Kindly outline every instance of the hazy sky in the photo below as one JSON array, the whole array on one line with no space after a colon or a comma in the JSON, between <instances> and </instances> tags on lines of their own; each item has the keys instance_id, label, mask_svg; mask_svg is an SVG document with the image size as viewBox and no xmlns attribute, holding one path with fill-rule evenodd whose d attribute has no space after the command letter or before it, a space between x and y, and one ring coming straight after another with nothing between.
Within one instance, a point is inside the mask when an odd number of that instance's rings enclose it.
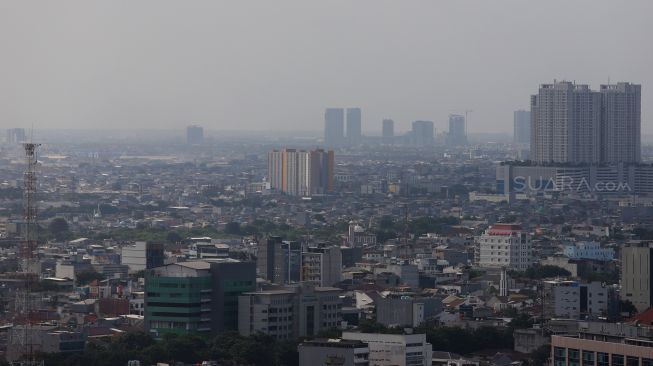
<instances>
[{"instance_id":1,"label":"hazy sky","mask_svg":"<svg viewBox=\"0 0 653 366\"><path fill-rule=\"evenodd\" d=\"M575 80L597 88L601 82L625 80L642 84L643 132L653 134L653 126L647 119L653 106L653 40L653 0L513 0L442 1L380 0L231 0L98 0L0 0L0 128L34 125L37 129L58 128L141 128L180 129L193 122L211 129L321 130L325 106L360 106L363 110L363 130L379 133L382 117L394 118L397 130L405 130L413 119L433 120L441 132L449 113L472 109L468 128L472 132L512 132L512 110L528 107L529 95L537 91L538 84L558 79Z\"/></svg>"}]
</instances>

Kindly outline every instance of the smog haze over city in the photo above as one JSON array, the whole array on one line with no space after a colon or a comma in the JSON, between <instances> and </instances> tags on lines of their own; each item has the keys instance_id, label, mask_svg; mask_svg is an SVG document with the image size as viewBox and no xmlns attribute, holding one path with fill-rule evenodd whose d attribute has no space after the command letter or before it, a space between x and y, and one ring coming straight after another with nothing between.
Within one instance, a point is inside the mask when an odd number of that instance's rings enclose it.
<instances>
[{"instance_id":1,"label":"smog haze over city","mask_svg":"<svg viewBox=\"0 0 653 366\"><path fill-rule=\"evenodd\" d=\"M468 126L471 132L511 134L512 110L528 107L529 97L541 83L564 79L597 86L610 80L636 80L644 85L652 82L653 48L648 46L653 29L653 3L647 0L620 2L599 0L530 2L526 1L293 1L179 1L161 0L127 1L3 1L0 5L0 42L3 52L0 61L0 126L45 129L179 129L196 122L211 130L278 131L321 131L322 109L337 105L363 107L363 131L379 134L378 122L383 118L394 118L399 131L409 130L412 120L434 120L436 127L445 127L448 114L474 109ZM653 106L653 97L643 95L642 106ZM645 124L644 133L653 133Z\"/></svg>"},{"instance_id":2,"label":"smog haze over city","mask_svg":"<svg viewBox=\"0 0 653 366\"><path fill-rule=\"evenodd\" d=\"M382 0L241 1L229 0L0 0L0 366L566 366L653 366L653 125L648 121L653 103L652 1Z\"/></svg>"}]
</instances>

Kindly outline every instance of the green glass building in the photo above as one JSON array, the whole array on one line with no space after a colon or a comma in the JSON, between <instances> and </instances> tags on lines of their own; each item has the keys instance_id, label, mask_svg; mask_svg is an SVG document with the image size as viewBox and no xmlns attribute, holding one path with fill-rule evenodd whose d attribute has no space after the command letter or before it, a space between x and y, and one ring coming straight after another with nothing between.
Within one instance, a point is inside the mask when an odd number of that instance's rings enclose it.
<instances>
[{"instance_id":1,"label":"green glass building","mask_svg":"<svg viewBox=\"0 0 653 366\"><path fill-rule=\"evenodd\" d=\"M174 263L147 271L145 287L145 329L157 338L167 333L208 335L219 333L226 330L237 330L238 308L238 295L255 289L256 274L255 263L243 262L227 259L211 261L194 261Z\"/></svg>"}]
</instances>

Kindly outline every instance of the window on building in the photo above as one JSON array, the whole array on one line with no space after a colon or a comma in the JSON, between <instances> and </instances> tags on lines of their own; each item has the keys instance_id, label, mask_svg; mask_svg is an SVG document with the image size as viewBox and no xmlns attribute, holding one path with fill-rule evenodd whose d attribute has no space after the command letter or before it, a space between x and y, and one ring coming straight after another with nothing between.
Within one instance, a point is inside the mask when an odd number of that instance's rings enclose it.
<instances>
[{"instance_id":1,"label":"window on building","mask_svg":"<svg viewBox=\"0 0 653 366\"><path fill-rule=\"evenodd\" d=\"M568 349L568 361L569 359L568 365L571 366L580 366L580 351L577 349L570 349L572 348Z\"/></svg>"},{"instance_id":2,"label":"window on building","mask_svg":"<svg viewBox=\"0 0 653 366\"><path fill-rule=\"evenodd\" d=\"M627 356L626 359L626 366L639 366L639 358L637 357Z\"/></svg>"},{"instance_id":3,"label":"window on building","mask_svg":"<svg viewBox=\"0 0 653 366\"><path fill-rule=\"evenodd\" d=\"M611 357L611 366L624 366L624 356L622 355L616 354L612 354Z\"/></svg>"},{"instance_id":4,"label":"window on building","mask_svg":"<svg viewBox=\"0 0 653 366\"><path fill-rule=\"evenodd\" d=\"M594 366L595 357L595 353L591 351L582 351L582 366Z\"/></svg>"},{"instance_id":5,"label":"window on building","mask_svg":"<svg viewBox=\"0 0 653 366\"><path fill-rule=\"evenodd\" d=\"M567 365L566 354L566 348L556 347L554 349L554 366L565 366Z\"/></svg>"}]
</instances>

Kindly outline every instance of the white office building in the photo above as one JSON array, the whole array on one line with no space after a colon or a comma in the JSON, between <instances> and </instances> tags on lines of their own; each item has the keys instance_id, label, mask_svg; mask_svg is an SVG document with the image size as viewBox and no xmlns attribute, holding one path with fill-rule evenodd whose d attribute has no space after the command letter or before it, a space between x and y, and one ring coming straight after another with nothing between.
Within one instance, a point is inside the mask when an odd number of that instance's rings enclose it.
<instances>
[{"instance_id":1,"label":"white office building","mask_svg":"<svg viewBox=\"0 0 653 366\"><path fill-rule=\"evenodd\" d=\"M475 261L478 266L486 268L506 268L516 270L525 270L531 265L531 248L530 237L528 233L522 230L522 226L515 224L494 224L487 229L480 237L476 238L475 253Z\"/></svg>"},{"instance_id":2,"label":"white office building","mask_svg":"<svg viewBox=\"0 0 653 366\"><path fill-rule=\"evenodd\" d=\"M368 344L369 350L369 366L394 366L398 365L413 366L430 366L432 361L432 345L426 341L426 334L389 334L367 333L343 332L342 339L347 340L357 340Z\"/></svg>"},{"instance_id":3,"label":"white office building","mask_svg":"<svg viewBox=\"0 0 653 366\"><path fill-rule=\"evenodd\" d=\"M550 318L583 319L587 317L597 317L604 316L608 313L609 297L609 288L597 281L585 284L576 281L558 280L544 281L544 297L545 317Z\"/></svg>"}]
</instances>

